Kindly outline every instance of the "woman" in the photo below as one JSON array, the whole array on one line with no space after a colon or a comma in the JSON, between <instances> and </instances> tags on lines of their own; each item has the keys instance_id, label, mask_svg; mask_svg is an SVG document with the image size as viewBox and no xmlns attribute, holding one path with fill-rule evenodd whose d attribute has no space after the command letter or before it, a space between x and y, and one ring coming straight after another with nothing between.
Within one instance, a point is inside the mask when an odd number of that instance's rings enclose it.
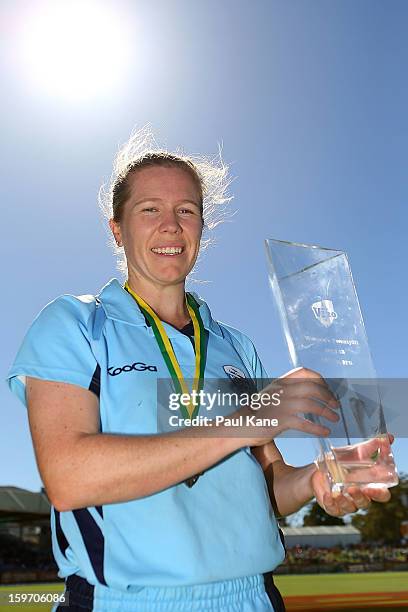
<instances>
[{"instance_id":1,"label":"woman","mask_svg":"<svg viewBox=\"0 0 408 612\"><path fill-rule=\"evenodd\" d=\"M266 593L264 577L283 561L284 552L272 507L282 515L292 514L315 496L328 512L338 516L367 506L371 499L360 490L333 499L315 465L295 469L285 464L272 438L289 428L324 436L330 431L298 416L303 412L319 414L334 423L337 403L320 375L306 370L293 371L265 389L265 393L279 393L279 406L263 406L256 416L274 416L278 421L278 427L243 428L230 437L222 424L213 435L204 435L206 426L194 427L194 437L187 429L157 434L156 379L170 377L183 390L186 379L226 378L234 371L252 380L267 378L251 341L238 331L214 320L205 302L185 292L185 280L196 262L202 236L205 199L210 191L196 165L183 156L154 151L140 156L125 165L116 175L112 189L110 228L118 248L125 251L128 277L124 287L116 280L110 281L97 296L63 296L46 306L30 328L9 375L11 389L26 402L38 467L53 508L51 516L54 554L62 577L66 579L70 603L66 610L147 611L217 610L225 612L278 610L278 598L270 587ZM373 490L371 498L386 502L390 493ZM240 408L235 414L249 415L251 407Z\"/></svg>"}]
</instances>

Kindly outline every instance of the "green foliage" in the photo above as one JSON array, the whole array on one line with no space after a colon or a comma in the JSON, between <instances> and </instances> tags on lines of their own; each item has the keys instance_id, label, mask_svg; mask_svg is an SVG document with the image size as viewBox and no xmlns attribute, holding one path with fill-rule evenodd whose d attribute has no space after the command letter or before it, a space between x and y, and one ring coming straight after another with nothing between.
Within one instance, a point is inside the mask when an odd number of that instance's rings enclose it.
<instances>
[{"instance_id":1,"label":"green foliage","mask_svg":"<svg viewBox=\"0 0 408 612\"><path fill-rule=\"evenodd\" d=\"M344 522L342 518L332 516L327 514L319 505L316 501L309 505L308 510L304 516L303 523L304 526L325 526L344 525Z\"/></svg>"},{"instance_id":2,"label":"green foliage","mask_svg":"<svg viewBox=\"0 0 408 612\"><path fill-rule=\"evenodd\" d=\"M386 544L397 544L401 539L400 525L402 521L408 520L408 507L405 505L408 491L408 474L402 474L398 485L390 489L391 499L388 503L382 503L372 502L367 510L363 513L355 514L352 519L352 525L359 529L362 535L362 541L380 542Z\"/></svg>"},{"instance_id":3,"label":"green foliage","mask_svg":"<svg viewBox=\"0 0 408 612\"><path fill-rule=\"evenodd\" d=\"M284 527L286 526L290 527L291 525L290 520L289 522L289 517L279 517L278 519L278 523L280 527Z\"/></svg>"}]
</instances>

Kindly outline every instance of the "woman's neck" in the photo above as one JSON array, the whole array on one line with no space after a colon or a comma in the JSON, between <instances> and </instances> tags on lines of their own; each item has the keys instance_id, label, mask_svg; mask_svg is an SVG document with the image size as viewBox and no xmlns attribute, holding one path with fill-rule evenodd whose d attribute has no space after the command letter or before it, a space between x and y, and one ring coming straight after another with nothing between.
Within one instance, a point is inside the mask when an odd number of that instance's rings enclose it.
<instances>
[{"instance_id":1,"label":"woman's neck","mask_svg":"<svg viewBox=\"0 0 408 612\"><path fill-rule=\"evenodd\" d=\"M145 282L144 279L129 277L127 281L129 287L147 303L152 308L162 321L166 322L179 329L183 327L189 322L190 318L185 301L185 288L184 283L172 285L158 285Z\"/></svg>"}]
</instances>

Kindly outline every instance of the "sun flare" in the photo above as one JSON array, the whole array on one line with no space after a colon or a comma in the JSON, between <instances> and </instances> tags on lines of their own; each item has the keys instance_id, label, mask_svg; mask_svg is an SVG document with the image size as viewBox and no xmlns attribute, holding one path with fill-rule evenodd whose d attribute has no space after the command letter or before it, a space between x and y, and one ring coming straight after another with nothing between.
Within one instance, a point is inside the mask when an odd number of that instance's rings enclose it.
<instances>
[{"instance_id":1,"label":"sun flare","mask_svg":"<svg viewBox=\"0 0 408 612\"><path fill-rule=\"evenodd\" d=\"M34 13L27 15L23 30L22 56L28 71L28 75L34 86L38 86L52 94L73 100L89 99L113 90L122 80L129 53L125 26L113 9L107 10L106 5L90 1L69 0L46 3Z\"/></svg>"}]
</instances>

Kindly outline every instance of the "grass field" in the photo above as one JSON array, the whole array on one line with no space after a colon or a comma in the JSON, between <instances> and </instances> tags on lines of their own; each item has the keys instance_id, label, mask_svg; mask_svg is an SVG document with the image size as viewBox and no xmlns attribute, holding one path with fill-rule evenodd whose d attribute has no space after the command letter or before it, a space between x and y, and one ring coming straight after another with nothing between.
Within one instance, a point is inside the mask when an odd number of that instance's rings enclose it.
<instances>
[{"instance_id":1,"label":"grass field","mask_svg":"<svg viewBox=\"0 0 408 612\"><path fill-rule=\"evenodd\" d=\"M408 572L379 572L375 573L321 574L310 575L276 576L276 583L284 598L288 612L301 610L306 611L330 610L332 612L339 610L347 610L351 612L373 610L380 610L387 611L408 609Z\"/></svg>"},{"instance_id":2,"label":"grass field","mask_svg":"<svg viewBox=\"0 0 408 612\"><path fill-rule=\"evenodd\" d=\"M33 593L38 594L47 594L61 593L63 590L63 583L51 583L49 584L33 584L23 585L1 586L0 589L0 612L16 612L20 611L27 612L49 612L52 608L53 604L43 604L37 603L31 604L27 603L23 604L14 603L12 604L8 603L10 595L29 594Z\"/></svg>"},{"instance_id":3,"label":"grass field","mask_svg":"<svg viewBox=\"0 0 408 612\"><path fill-rule=\"evenodd\" d=\"M349 574L329 574L282 576L276 576L276 583L284 598L288 612L296 611L313 612L323 610L334 612L345 610L349 612L366 612L370 610L381 610L385 612L400 612L404 609L408 610L408 572L385 572L381 573ZM0 587L0 612L43 612L51 610L53 604L7 604L9 594L33 593L48 594L62 592L63 588L61 584L50 584L18 585Z\"/></svg>"}]
</instances>

